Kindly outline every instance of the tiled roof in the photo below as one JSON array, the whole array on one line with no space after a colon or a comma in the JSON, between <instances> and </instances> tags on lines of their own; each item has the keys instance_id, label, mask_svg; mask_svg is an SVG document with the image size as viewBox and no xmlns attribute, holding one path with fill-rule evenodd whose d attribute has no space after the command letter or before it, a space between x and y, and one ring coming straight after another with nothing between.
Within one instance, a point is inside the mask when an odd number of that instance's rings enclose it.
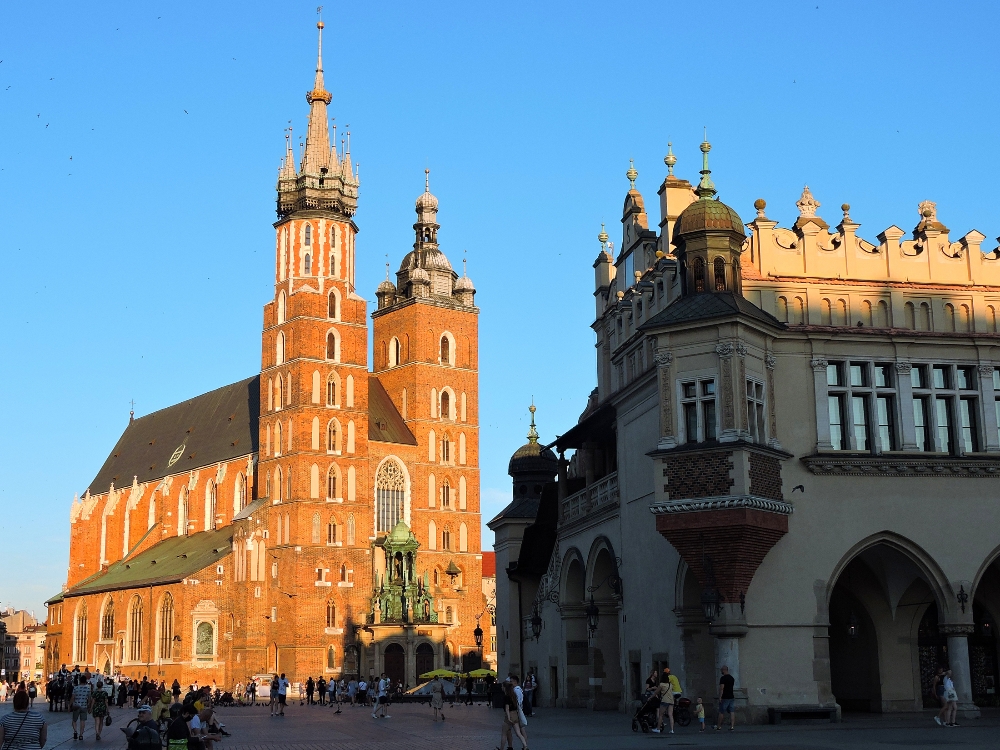
<instances>
[{"instance_id":1,"label":"tiled roof","mask_svg":"<svg viewBox=\"0 0 1000 750\"><path fill-rule=\"evenodd\" d=\"M776 328L785 328L784 324L743 297L730 292L715 292L696 294L679 298L640 326L640 331L659 327L738 315L746 316Z\"/></svg>"},{"instance_id":2,"label":"tiled roof","mask_svg":"<svg viewBox=\"0 0 1000 750\"><path fill-rule=\"evenodd\" d=\"M112 483L119 488L132 484L134 476L142 483L258 452L259 375L221 388L139 418L130 423L89 487L94 494L107 492Z\"/></svg>"},{"instance_id":3,"label":"tiled roof","mask_svg":"<svg viewBox=\"0 0 1000 750\"><path fill-rule=\"evenodd\" d=\"M90 578L64 592L63 597L70 597L126 589L180 582L232 553L233 527L228 526L222 529L202 532L190 535L170 537L132 558L127 558L110 566L106 572Z\"/></svg>"},{"instance_id":4,"label":"tiled roof","mask_svg":"<svg viewBox=\"0 0 1000 750\"><path fill-rule=\"evenodd\" d=\"M417 445L416 438L406 425L387 392L376 376L369 376L368 410L369 416L369 429L368 439L374 441L410 445Z\"/></svg>"},{"instance_id":5,"label":"tiled roof","mask_svg":"<svg viewBox=\"0 0 1000 750\"><path fill-rule=\"evenodd\" d=\"M484 551L482 554L482 572L481 574L483 578L495 577L496 573L496 559L495 552L488 552Z\"/></svg>"}]
</instances>

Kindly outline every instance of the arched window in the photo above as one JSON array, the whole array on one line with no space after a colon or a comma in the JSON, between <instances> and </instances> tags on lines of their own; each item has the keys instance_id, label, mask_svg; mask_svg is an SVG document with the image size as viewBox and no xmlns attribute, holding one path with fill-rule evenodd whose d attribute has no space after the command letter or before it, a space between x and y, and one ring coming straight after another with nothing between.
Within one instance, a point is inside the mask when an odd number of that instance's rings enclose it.
<instances>
[{"instance_id":1,"label":"arched window","mask_svg":"<svg viewBox=\"0 0 1000 750\"><path fill-rule=\"evenodd\" d=\"M327 603L326 610L326 627L335 629L337 620L336 617L336 607L335 602L331 601Z\"/></svg>"},{"instance_id":2,"label":"arched window","mask_svg":"<svg viewBox=\"0 0 1000 750\"><path fill-rule=\"evenodd\" d=\"M279 295L278 299L277 316L277 322L280 324L284 323L286 319L286 296L284 291L282 290Z\"/></svg>"},{"instance_id":3,"label":"arched window","mask_svg":"<svg viewBox=\"0 0 1000 750\"><path fill-rule=\"evenodd\" d=\"M275 402L274 406L275 410L280 410L284 402L283 399L283 379L279 373L275 383Z\"/></svg>"},{"instance_id":4,"label":"arched window","mask_svg":"<svg viewBox=\"0 0 1000 750\"><path fill-rule=\"evenodd\" d=\"M74 662L83 662L87 661L87 657L86 653L87 649L88 612L86 601L82 601L77 613L76 620L76 635L74 652Z\"/></svg>"},{"instance_id":5,"label":"arched window","mask_svg":"<svg viewBox=\"0 0 1000 750\"><path fill-rule=\"evenodd\" d=\"M338 319L338 303L337 296L335 291L330 291L328 298L328 317L331 319Z\"/></svg>"},{"instance_id":6,"label":"arched window","mask_svg":"<svg viewBox=\"0 0 1000 750\"><path fill-rule=\"evenodd\" d=\"M189 508L188 491L186 486L181 486L178 502L177 536L187 535L188 531L189 513Z\"/></svg>"},{"instance_id":7,"label":"arched window","mask_svg":"<svg viewBox=\"0 0 1000 750\"><path fill-rule=\"evenodd\" d=\"M348 515L347 528L347 545L352 547L355 543L355 522L353 514Z\"/></svg>"},{"instance_id":8,"label":"arched window","mask_svg":"<svg viewBox=\"0 0 1000 750\"><path fill-rule=\"evenodd\" d=\"M715 291L726 291L726 285L725 262L722 257L717 257L714 261L714 271Z\"/></svg>"},{"instance_id":9,"label":"arched window","mask_svg":"<svg viewBox=\"0 0 1000 750\"><path fill-rule=\"evenodd\" d=\"M337 541L337 532L338 530L336 520L331 517L327 525L327 544L335 544Z\"/></svg>"},{"instance_id":10,"label":"arched window","mask_svg":"<svg viewBox=\"0 0 1000 750\"><path fill-rule=\"evenodd\" d=\"M468 530L466 524L462 523L459 529L459 552L468 552Z\"/></svg>"},{"instance_id":11,"label":"arched window","mask_svg":"<svg viewBox=\"0 0 1000 750\"><path fill-rule=\"evenodd\" d=\"M312 232L311 225L307 224L305 228L304 239L304 243L307 247L311 245Z\"/></svg>"},{"instance_id":12,"label":"arched window","mask_svg":"<svg viewBox=\"0 0 1000 750\"><path fill-rule=\"evenodd\" d=\"M706 291L705 286L705 265L704 260L700 257L695 257L693 261L693 271L694 289L695 293L700 293Z\"/></svg>"},{"instance_id":13,"label":"arched window","mask_svg":"<svg viewBox=\"0 0 1000 750\"><path fill-rule=\"evenodd\" d=\"M449 392L442 390L440 397L440 415L442 419L451 419L451 398Z\"/></svg>"},{"instance_id":14,"label":"arched window","mask_svg":"<svg viewBox=\"0 0 1000 750\"><path fill-rule=\"evenodd\" d=\"M339 379L336 374L331 372L328 377L327 382L327 406L339 406Z\"/></svg>"},{"instance_id":15,"label":"arched window","mask_svg":"<svg viewBox=\"0 0 1000 750\"><path fill-rule=\"evenodd\" d=\"M440 573L439 569L435 568L433 572L433 584L436 586L440 585Z\"/></svg>"},{"instance_id":16,"label":"arched window","mask_svg":"<svg viewBox=\"0 0 1000 750\"><path fill-rule=\"evenodd\" d=\"M334 361L338 361L338 344L335 332L331 331L327 334L326 356L327 360Z\"/></svg>"},{"instance_id":17,"label":"arched window","mask_svg":"<svg viewBox=\"0 0 1000 750\"><path fill-rule=\"evenodd\" d=\"M451 550L451 534L450 529L446 529L442 531L442 550L449 551Z\"/></svg>"},{"instance_id":18,"label":"arched window","mask_svg":"<svg viewBox=\"0 0 1000 750\"><path fill-rule=\"evenodd\" d=\"M321 540L321 521L319 513L314 513L312 519L312 544L319 544Z\"/></svg>"},{"instance_id":19,"label":"arched window","mask_svg":"<svg viewBox=\"0 0 1000 750\"><path fill-rule=\"evenodd\" d=\"M115 635L114 610L114 606L113 599L109 598L106 603L102 617L101 636L102 640L113 640Z\"/></svg>"},{"instance_id":20,"label":"arched window","mask_svg":"<svg viewBox=\"0 0 1000 750\"><path fill-rule=\"evenodd\" d=\"M277 467L274 474L272 491L272 499L280 503L282 499L283 490L282 475L280 467Z\"/></svg>"},{"instance_id":21,"label":"arched window","mask_svg":"<svg viewBox=\"0 0 1000 750\"><path fill-rule=\"evenodd\" d=\"M441 440L441 459L442 463L450 463L450 439L448 435L444 435Z\"/></svg>"},{"instance_id":22,"label":"arched window","mask_svg":"<svg viewBox=\"0 0 1000 750\"><path fill-rule=\"evenodd\" d=\"M311 265L311 255L307 252L304 256L304 275L311 275L312 270Z\"/></svg>"},{"instance_id":23,"label":"arched window","mask_svg":"<svg viewBox=\"0 0 1000 750\"><path fill-rule=\"evenodd\" d=\"M132 662L138 662L142 661L143 606L141 598L137 595L132 598L129 612L128 651L128 660Z\"/></svg>"},{"instance_id":24,"label":"arched window","mask_svg":"<svg viewBox=\"0 0 1000 750\"><path fill-rule=\"evenodd\" d=\"M437 530L435 522L431 520L428 525L428 550L437 550ZM435 572L435 583L437 583L437 578Z\"/></svg>"},{"instance_id":25,"label":"arched window","mask_svg":"<svg viewBox=\"0 0 1000 750\"><path fill-rule=\"evenodd\" d=\"M340 582L348 582L348 569L346 563L342 563L340 570Z\"/></svg>"},{"instance_id":26,"label":"arched window","mask_svg":"<svg viewBox=\"0 0 1000 750\"><path fill-rule=\"evenodd\" d=\"M332 420L328 423L327 438L327 450L332 453L340 451L340 445L339 424L336 420Z\"/></svg>"},{"instance_id":27,"label":"arched window","mask_svg":"<svg viewBox=\"0 0 1000 750\"><path fill-rule=\"evenodd\" d=\"M449 480L445 479L442 483L441 490L441 509L451 509L451 497Z\"/></svg>"},{"instance_id":28,"label":"arched window","mask_svg":"<svg viewBox=\"0 0 1000 750\"><path fill-rule=\"evenodd\" d=\"M280 422L276 422L274 430L275 441L274 442L274 455L279 457L282 453L282 427Z\"/></svg>"},{"instance_id":29,"label":"arched window","mask_svg":"<svg viewBox=\"0 0 1000 750\"><path fill-rule=\"evenodd\" d=\"M441 364L450 364L451 361L450 356L450 339L446 336L442 336L440 342L440 360Z\"/></svg>"},{"instance_id":30,"label":"arched window","mask_svg":"<svg viewBox=\"0 0 1000 750\"><path fill-rule=\"evenodd\" d=\"M332 466L328 469L327 486L327 500L334 500L338 498L338 485L336 468Z\"/></svg>"},{"instance_id":31,"label":"arched window","mask_svg":"<svg viewBox=\"0 0 1000 750\"><path fill-rule=\"evenodd\" d=\"M247 485L246 476L241 472L237 477L235 489L235 513L239 513L247 505Z\"/></svg>"},{"instance_id":32,"label":"arched window","mask_svg":"<svg viewBox=\"0 0 1000 750\"><path fill-rule=\"evenodd\" d=\"M335 670L336 654L336 647L332 645L327 648L327 670Z\"/></svg>"},{"instance_id":33,"label":"arched window","mask_svg":"<svg viewBox=\"0 0 1000 750\"><path fill-rule=\"evenodd\" d=\"M209 622L201 622L197 625L196 632L196 657L200 659L209 659L214 656L215 648L214 625Z\"/></svg>"},{"instance_id":34,"label":"arched window","mask_svg":"<svg viewBox=\"0 0 1000 750\"><path fill-rule=\"evenodd\" d=\"M285 359L285 341L283 332L279 332L276 339L276 365L284 364Z\"/></svg>"},{"instance_id":35,"label":"arched window","mask_svg":"<svg viewBox=\"0 0 1000 750\"><path fill-rule=\"evenodd\" d=\"M216 525L217 497L217 492L215 482L210 479L206 483L205 498L205 510L204 529L206 531L215 529Z\"/></svg>"},{"instance_id":36,"label":"arched window","mask_svg":"<svg viewBox=\"0 0 1000 750\"><path fill-rule=\"evenodd\" d=\"M159 609L158 626L159 634L157 655L160 660L172 659L172 653L174 618L173 600L170 593L166 593L163 598Z\"/></svg>"},{"instance_id":37,"label":"arched window","mask_svg":"<svg viewBox=\"0 0 1000 750\"><path fill-rule=\"evenodd\" d=\"M388 459L379 467L376 479L376 509L377 531L382 532L391 531L403 516L405 488L405 477L402 469L396 461Z\"/></svg>"}]
</instances>

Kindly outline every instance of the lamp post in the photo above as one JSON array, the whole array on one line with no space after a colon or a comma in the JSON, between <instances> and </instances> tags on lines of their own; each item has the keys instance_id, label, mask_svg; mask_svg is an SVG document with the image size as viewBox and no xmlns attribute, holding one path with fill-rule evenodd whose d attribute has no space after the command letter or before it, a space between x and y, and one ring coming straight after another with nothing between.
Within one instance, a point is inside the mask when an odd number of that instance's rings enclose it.
<instances>
[{"instance_id":1,"label":"lamp post","mask_svg":"<svg viewBox=\"0 0 1000 750\"><path fill-rule=\"evenodd\" d=\"M585 608L585 612L587 619L588 628L591 639L593 638L598 626L599 614L599 610L595 602L592 594L589 603Z\"/></svg>"},{"instance_id":2,"label":"lamp post","mask_svg":"<svg viewBox=\"0 0 1000 750\"><path fill-rule=\"evenodd\" d=\"M537 643L540 638L543 622L541 618L537 601L533 605L532 613L530 621L531 623L532 633Z\"/></svg>"},{"instance_id":3,"label":"lamp post","mask_svg":"<svg viewBox=\"0 0 1000 750\"><path fill-rule=\"evenodd\" d=\"M721 610L721 595L717 588L705 588L702 593L700 599L705 619L711 624L719 614Z\"/></svg>"}]
</instances>

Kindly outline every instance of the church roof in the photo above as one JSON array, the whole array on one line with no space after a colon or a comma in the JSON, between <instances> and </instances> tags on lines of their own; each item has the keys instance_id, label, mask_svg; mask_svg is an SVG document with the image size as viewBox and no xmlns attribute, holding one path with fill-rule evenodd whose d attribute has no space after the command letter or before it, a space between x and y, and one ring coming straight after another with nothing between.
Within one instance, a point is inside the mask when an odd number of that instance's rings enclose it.
<instances>
[{"instance_id":1,"label":"church roof","mask_svg":"<svg viewBox=\"0 0 1000 750\"><path fill-rule=\"evenodd\" d=\"M68 597L179 582L214 564L231 553L233 538L232 527L228 526L222 529L202 532L190 535L170 537L137 555L115 563L104 573L89 578L64 592L64 596Z\"/></svg>"},{"instance_id":2,"label":"church roof","mask_svg":"<svg viewBox=\"0 0 1000 750\"><path fill-rule=\"evenodd\" d=\"M112 482L118 488L131 485L135 476L140 483L158 480L168 475L177 474L258 452L258 426L260 390L258 375L201 395L134 420L129 424L89 487L94 494L107 492Z\"/></svg>"},{"instance_id":3,"label":"church roof","mask_svg":"<svg viewBox=\"0 0 1000 750\"><path fill-rule=\"evenodd\" d=\"M373 441L411 445L417 445L416 438L406 425L403 419L386 390L376 376L369 376L368 410L369 416L368 440Z\"/></svg>"},{"instance_id":4,"label":"church roof","mask_svg":"<svg viewBox=\"0 0 1000 750\"><path fill-rule=\"evenodd\" d=\"M745 316L776 328L785 328L784 324L743 297L729 292L716 292L696 294L679 298L640 326L640 330L646 330L658 327L739 315Z\"/></svg>"}]
</instances>

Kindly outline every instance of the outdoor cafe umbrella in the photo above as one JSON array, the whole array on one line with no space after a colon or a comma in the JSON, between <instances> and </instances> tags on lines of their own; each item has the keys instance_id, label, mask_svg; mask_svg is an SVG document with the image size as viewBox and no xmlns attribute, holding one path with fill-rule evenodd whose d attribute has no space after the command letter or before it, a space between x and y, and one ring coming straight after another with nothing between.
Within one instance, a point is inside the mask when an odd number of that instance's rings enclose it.
<instances>
[{"instance_id":1,"label":"outdoor cafe umbrella","mask_svg":"<svg viewBox=\"0 0 1000 750\"><path fill-rule=\"evenodd\" d=\"M432 679L436 677L451 678L458 676L458 673L445 669L437 669L424 673L419 676L420 679Z\"/></svg>"},{"instance_id":2,"label":"outdoor cafe umbrella","mask_svg":"<svg viewBox=\"0 0 1000 750\"><path fill-rule=\"evenodd\" d=\"M489 669L485 669L481 668L481 669L472 670L468 675L475 678L484 678L488 676L497 677L497 672Z\"/></svg>"}]
</instances>

